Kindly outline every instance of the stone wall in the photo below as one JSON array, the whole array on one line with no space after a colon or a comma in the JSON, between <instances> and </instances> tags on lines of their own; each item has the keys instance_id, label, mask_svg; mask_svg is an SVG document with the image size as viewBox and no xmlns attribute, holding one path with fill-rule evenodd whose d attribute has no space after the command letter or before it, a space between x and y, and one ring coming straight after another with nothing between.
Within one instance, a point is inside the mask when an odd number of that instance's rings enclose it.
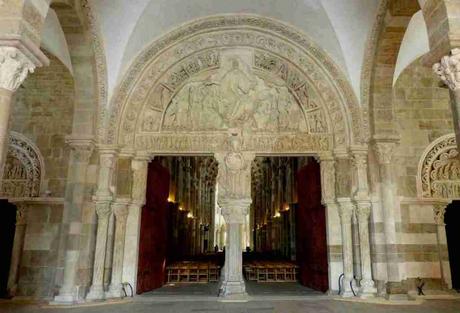
<instances>
[{"instance_id":1,"label":"stone wall","mask_svg":"<svg viewBox=\"0 0 460 313\"><path fill-rule=\"evenodd\" d=\"M65 136L71 133L72 127L74 100L73 78L64 65L52 55L48 54L51 66L39 68L27 78L22 87L17 91L11 119L11 130L21 133L33 141L38 147L44 159L45 165L45 178L42 190L49 190L52 197L63 197L65 188L69 156L69 152L65 145Z\"/></svg>"},{"instance_id":2,"label":"stone wall","mask_svg":"<svg viewBox=\"0 0 460 313\"><path fill-rule=\"evenodd\" d=\"M419 276L428 282L427 288L441 288L441 277L437 233L437 226L434 219L433 204L426 201L420 201L416 185L418 166L423 153L429 144L443 135L453 132L452 115L450 107L450 98L448 89L440 87L438 79L429 67L425 67L419 59L408 67L399 78L394 87L393 102L395 114L396 129L400 136L400 143L395 152L394 163L394 175L396 186L396 195L401 201L396 207L398 213L396 217L396 224L400 243L398 250L404 268L402 272L407 279L409 289L415 289L414 281Z\"/></svg>"},{"instance_id":3,"label":"stone wall","mask_svg":"<svg viewBox=\"0 0 460 313\"><path fill-rule=\"evenodd\" d=\"M62 224L65 188L68 173L69 151L65 143L65 137L71 133L72 127L74 103L74 82L72 76L64 65L51 54L46 54L50 60L50 66L37 69L35 73L30 75L16 94L11 120L11 130L21 133L35 143L39 149L44 159L44 185L41 189L49 192L48 196L53 197L28 205L27 225L22 258L20 262L18 288L17 296L37 298L50 298L56 293L56 281L59 281L59 269L63 267L62 250Z\"/></svg>"},{"instance_id":4,"label":"stone wall","mask_svg":"<svg viewBox=\"0 0 460 313\"><path fill-rule=\"evenodd\" d=\"M28 297L40 299L51 298L56 291L55 280L56 272L59 262L59 249L60 233L62 225L63 201L58 199L46 199L48 200L31 202L27 204L26 222L26 226L22 256L19 265L19 278L18 283L17 296L22 297Z\"/></svg>"}]
</instances>

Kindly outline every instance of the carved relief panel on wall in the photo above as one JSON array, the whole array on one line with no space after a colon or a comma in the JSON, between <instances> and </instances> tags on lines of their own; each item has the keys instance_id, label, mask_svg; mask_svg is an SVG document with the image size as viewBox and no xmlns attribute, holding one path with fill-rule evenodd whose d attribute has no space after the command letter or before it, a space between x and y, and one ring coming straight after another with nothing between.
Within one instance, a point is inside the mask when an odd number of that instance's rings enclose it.
<instances>
[{"instance_id":1,"label":"carved relief panel on wall","mask_svg":"<svg viewBox=\"0 0 460 313\"><path fill-rule=\"evenodd\" d=\"M7 158L5 165L0 194L9 198L14 198L35 197L39 196L40 190L41 180L43 173L43 162L41 158L37 147L22 135L11 131L10 136L10 140Z\"/></svg>"}]
</instances>

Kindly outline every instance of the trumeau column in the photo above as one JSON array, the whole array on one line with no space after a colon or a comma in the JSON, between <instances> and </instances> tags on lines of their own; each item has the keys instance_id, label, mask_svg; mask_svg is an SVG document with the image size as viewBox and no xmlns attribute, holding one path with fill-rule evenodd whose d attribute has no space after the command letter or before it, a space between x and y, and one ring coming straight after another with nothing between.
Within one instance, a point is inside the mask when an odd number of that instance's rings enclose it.
<instances>
[{"instance_id":1,"label":"trumeau column","mask_svg":"<svg viewBox=\"0 0 460 313\"><path fill-rule=\"evenodd\" d=\"M354 199L356 203L356 217L358 221L359 236L361 264L361 273L362 277L360 283L360 289L359 293L360 297L374 297L377 291L372 276L370 249L369 222L371 210L371 203L369 193L367 172L368 170L368 163L367 165L368 156L367 147L358 148L352 149L353 157L353 164L356 175L356 191L354 195Z\"/></svg>"},{"instance_id":2,"label":"trumeau column","mask_svg":"<svg viewBox=\"0 0 460 313\"><path fill-rule=\"evenodd\" d=\"M251 165L255 157L253 153L245 152L241 152L242 142L241 130L229 129L228 145L224 148L229 150L214 155L219 164L218 182L219 186L218 202L222 209L222 213L226 222L227 230L227 240L225 250L225 260L223 280L221 287L221 295L226 297L245 296L246 294L242 268L241 230L252 201L251 196Z\"/></svg>"},{"instance_id":3,"label":"trumeau column","mask_svg":"<svg viewBox=\"0 0 460 313\"><path fill-rule=\"evenodd\" d=\"M29 72L32 73L36 66L26 55L17 48L11 47L0 46L0 178L3 177L3 170L6 159L9 141L8 142L9 135L8 137L9 122L13 95L26 78Z\"/></svg>"},{"instance_id":4,"label":"trumeau column","mask_svg":"<svg viewBox=\"0 0 460 313\"><path fill-rule=\"evenodd\" d=\"M452 287L452 282L450 264L448 256L447 241L445 219L444 220L447 204L446 202L441 204L435 204L433 208L434 215L434 219L437 226L438 255L440 264L441 277L443 281L447 286L450 290Z\"/></svg>"},{"instance_id":5,"label":"trumeau column","mask_svg":"<svg viewBox=\"0 0 460 313\"><path fill-rule=\"evenodd\" d=\"M114 169L114 163L117 151L113 146L100 146L98 147L100 158L98 181L98 188L94 197L97 216L97 231L93 273L92 284L86 299L91 300L104 299L105 295L104 288L104 268L106 255L107 239L109 219L111 212L112 193L110 190L110 186Z\"/></svg>"},{"instance_id":6,"label":"trumeau column","mask_svg":"<svg viewBox=\"0 0 460 313\"><path fill-rule=\"evenodd\" d=\"M61 303L72 303L79 300L76 288L76 277L78 269L78 262L80 254L81 216L81 212L84 200L84 192L86 180L86 173L90 158L93 152L94 144L93 139L86 139L69 137L66 141L71 147L71 155L69 167L68 181L66 185L66 191L64 223L69 225L66 237L63 284L54 300Z\"/></svg>"},{"instance_id":7,"label":"trumeau column","mask_svg":"<svg viewBox=\"0 0 460 313\"><path fill-rule=\"evenodd\" d=\"M23 203L17 203L16 222L16 226L11 259L9 275L7 286L7 291L9 296L14 297L16 294L18 279L19 266L20 264L23 247L26 228L27 214L27 205Z\"/></svg>"},{"instance_id":8,"label":"trumeau column","mask_svg":"<svg viewBox=\"0 0 460 313\"><path fill-rule=\"evenodd\" d=\"M112 297L117 298L123 296L122 281L123 265L125 242L126 229L126 225L129 209L130 199L116 199L112 206L115 219L115 233L113 255L112 273L111 278L111 283L109 287L108 297Z\"/></svg>"},{"instance_id":9,"label":"trumeau column","mask_svg":"<svg viewBox=\"0 0 460 313\"><path fill-rule=\"evenodd\" d=\"M460 147L460 49L456 48L451 51L451 55L445 56L441 59L440 63L436 63L433 67L434 72L438 75L443 82L448 86L451 92L451 106L454 124L454 129L456 136L457 147Z\"/></svg>"},{"instance_id":10,"label":"trumeau column","mask_svg":"<svg viewBox=\"0 0 460 313\"><path fill-rule=\"evenodd\" d=\"M392 169L392 165L391 163L398 140L393 138L394 139L376 139L374 144L380 173L380 193L383 216L384 231L386 248L387 266L387 291L389 294L396 293L398 294L405 293L404 288L401 284L401 278L399 266L399 261L397 245L398 244L397 237L395 217L395 205L394 192L395 188L393 180Z\"/></svg>"},{"instance_id":11,"label":"trumeau column","mask_svg":"<svg viewBox=\"0 0 460 313\"><path fill-rule=\"evenodd\" d=\"M128 208L128 213L126 227L123 267L123 282L129 282L133 288L134 294L136 293L138 261L139 243L140 234L141 212L143 206L146 200L146 192L148 168L149 157L145 156L136 156L131 160L132 178L132 192L131 196L132 200Z\"/></svg>"}]
</instances>

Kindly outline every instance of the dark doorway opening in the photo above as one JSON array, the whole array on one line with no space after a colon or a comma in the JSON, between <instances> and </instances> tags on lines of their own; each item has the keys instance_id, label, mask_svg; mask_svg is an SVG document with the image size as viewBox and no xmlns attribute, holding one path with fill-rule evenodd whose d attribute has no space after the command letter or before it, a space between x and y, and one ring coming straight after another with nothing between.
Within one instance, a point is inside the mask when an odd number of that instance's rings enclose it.
<instances>
[{"instance_id":1,"label":"dark doorway opening","mask_svg":"<svg viewBox=\"0 0 460 313\"><path fill-rule=\"evenodd\" d=\"M311 157L257 157L253 163L252 174L252 204L250 218L250 225L252 232L252 239L251 244L244 256L244 272L247 282L248 292L256 294L268 288L274 293L281 293L303 295L306 289L298 288L302 285L312 290L323 292L328 291L328 274L325 207L321 203L321 184L319 164Z\"/></svg>"},{"instance_id":2,"label":"dark doorway opening","mask_svg":"<svg viewBox=\"0 0 460 313\"><path fill-rule=\"evenodd\" d=\"M0 199L0 298L5 298L9 297L7 287L10 268L11 263L12 253L15 232L16 216L17 207L6 200Z\"/></svg>"},{"instance_id":3,"label":"dark doorway opening","mask_svg":"<svg viewBox=\"0 0 460 313\"><path fill-rule=\"evenodd\" d=\"M452 284L452 289L460 290L460 249L458 248L460 240L460 201L454 201L446 208L445 218L446 230L447 242L451 272Z\"/></svg>"},{"instance_id":4,"label":"dark doorway opening","mask_svg":"<svg viewBox=\"0 0 460 313\"><path fill-rule=\"evenodd\" d=\"M156 158L149 164L147 182L146 204L142 211L140 236L137 293L149 295L217 295L220 270L224 260L223 246L218 246L215 240L215 196L217 169L217 163L212 156L163 156Z\"/></svg>"}]
</instances>

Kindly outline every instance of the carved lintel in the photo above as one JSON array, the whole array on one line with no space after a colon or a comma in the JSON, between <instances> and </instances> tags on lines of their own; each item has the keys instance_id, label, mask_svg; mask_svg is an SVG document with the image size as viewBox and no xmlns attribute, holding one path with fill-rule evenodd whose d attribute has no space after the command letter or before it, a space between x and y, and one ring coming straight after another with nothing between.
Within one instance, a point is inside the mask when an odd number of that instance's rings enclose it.
<instances>
[{"instance_id":1,"label":"carved lintel","mask_svg":"<svg viewBox=\"0 0 460 313\"><path fill-rule=\"evenodd\" d=\"M444 56L439 63L433 64L433 70L439 77L450 89L454 91L459 89L460 85L460 49L456 48L451 51L451 56Z\"/></svg>"},{"instance_id":2,"label":"carved lintel","mask_svg":"<svg viewBox=\"0 0 460 313\"><path fill-rule=\"evenodd\" d=\"M23 82L29 73L33 73L35 69L35 64L28 59L18 48L12 47L0 47L0 88L2 88L13 92L16 91Z\"/></svg>"}]
</instances>

